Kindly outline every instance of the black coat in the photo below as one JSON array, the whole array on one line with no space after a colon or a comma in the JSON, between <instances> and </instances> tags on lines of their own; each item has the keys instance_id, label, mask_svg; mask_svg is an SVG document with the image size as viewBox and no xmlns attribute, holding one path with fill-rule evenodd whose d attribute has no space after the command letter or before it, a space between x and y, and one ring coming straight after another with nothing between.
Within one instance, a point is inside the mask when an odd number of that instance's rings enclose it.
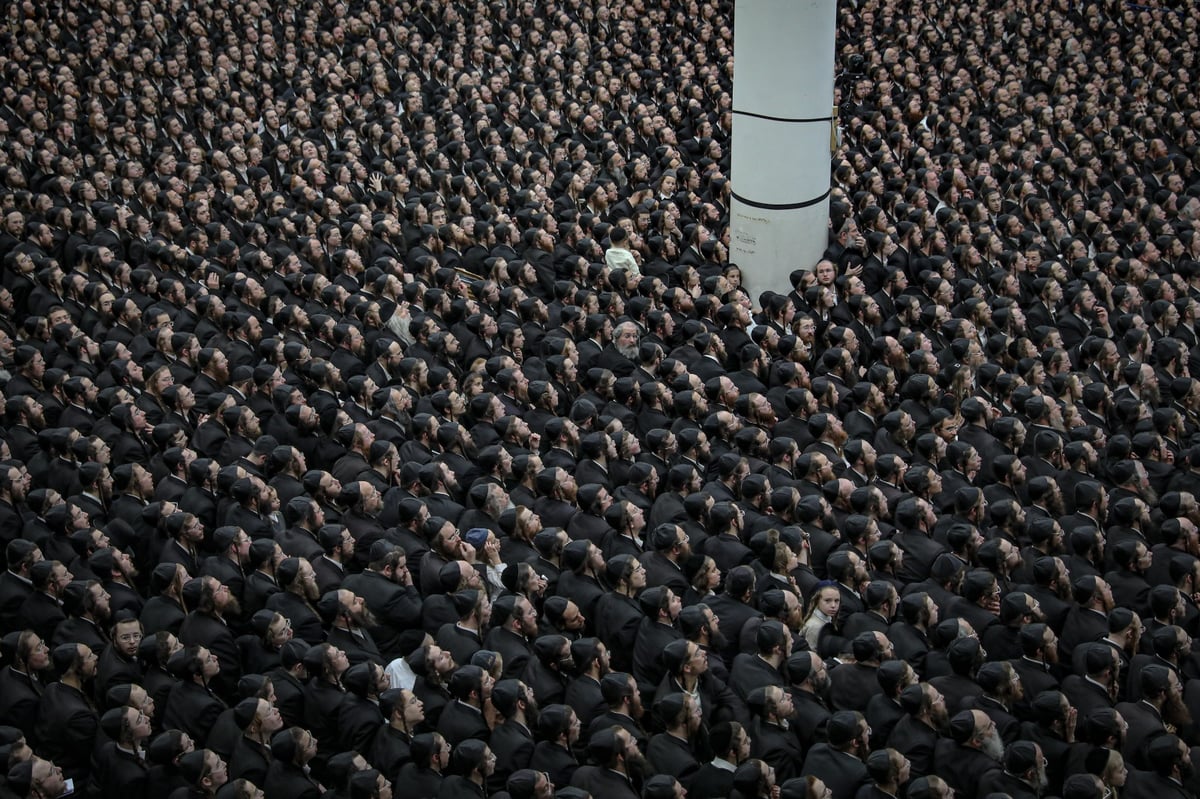
<instances>
[{"instance_id":1,"label":"black coat","mask_svg":"<svg viewBox=\"0 0 1200 799\"><path fill-rule=\"evenodd\" d=\"M338 751L338 715L345 692L340 687L319 678L311 678L305 688L305 727L318 739L318 758L321 763L331 755Z\"/></svg>"},{"instance_id":2,"label":"black coat","mask_svg":"<svg viewBox=\"0 0 1200 799\"><path fill-rule=\"evenodd\" d=\"M686 789L690 790L693 778L700 766L690 742L664 732L653 736L648 743L646 757L651 770L655 773L666 773L680 781Z\"/></svg>"},{"instance_id":3,"label":"black coat","mask_svg":"<svg viewBox=\"0 0 1200 799\"><path fill-rule=\"evenodd\" d=\"M275 705L280 711L285 726L303 726L304 722L305 692L303 684L294 676L281 667L277 667L268 674L272 681L276 696Z\"/></svg>"},{"instance_id":4,"label":"black coat","mask_svg":"<svg viewBox=\"0 0 1200 799\"><path fill-rule=\"evenodd\" d=\"M778 785L801 774L802 753L798 740L791 730L786 730L777 725L764 722L760 719L755 719L750 730L751 738L751 755L763 760L775 769Z\"/></svg>"},{"instance_id":5,"label":"black coat","mask_svg":"<svg viewBox=\"0 0 1200 799\"><path fill-rule=\"evenodd\" d=\"M994 770L986 773L982 778L978 787L978 792L981 797L993 793L1003 793L1015 799L1039 799L1039 794L1026 782L1002 770Z\"/></svg>"},{"instance_id":6,"label":"black coat","mask_svg":"<svg viewBox=\"0 0 1200 799\"><path fill-rule=\"evenodd\" d=\"M0 575L0 635L20 629L24 622L21 611L23 605L30 595L34 593L33 586L29 581L19 577L10 571L6 570Z\"/></svg>"},{"instance_id":7,"label":"black coat","mask_svg":"<svg viewBox=\"0 0 1200 799\"><path fill-rule=\"evenodd\" d=\"M633 654L639 625L644 615L635 600L615 592L603 594L596 606L596 634L609 650L612 670L629 672L632 667Z\"/></svg>"},{"instance_id":8,"label":"black coat","mask_svg":"<svg viewBox=\"0 0 1200 799\"><path fill-rule=\"evenodd\" d=\"M989 772L1000 769L999 763L978 750L961 746L949 739L941 739L936 746L934 760L934 772L945 780L955 791L956 796L972 799L982 795L978 790L983 777Z\"/></svg>"},{"instance_id":9,"label":"black coat","mask_svg":"<svg viewBox=\"0 0 1200 799\"><path fill-rule=\"evenodd\" d=\"M404 786L407 794L416 797L436 797L439 792L440 786L444 779L442 774L426 768L418 768L415 763L409 762L402 767L397 783Z\"/></svg>"},{"instance_id":10,"label":"black coat","mask_svg":"<svg viewBox=\"0 0 1200 799\"><path fill-rule=\"evenodd\" d=\"M739 653L734 659L730 674L729 686L744 702L752 690L758 687L774 686L785 687L785 682L780 670L776 668L756 654L744 653Z\"/></svg>"},{"instance_id":11,"label":"black coat","mask_svg":"<svg viewBox=\"0 0 1200 799\"><path fill-rule=\"evenodd\" d=\"M437 799L485 799L488 795L484 787L465 777L457 775L449 775L440 784L437 795Z\"/></svg>"},{"instance_id":12,"label":"black coat","mask_svg":"<svg viewBox=\"0 0 1200 799\"><path fill-rule=\"evenodd\" d=\"M204 746L209 735L219 716L226 708L225 704L208 688L191 681L181 681L172 688L163 711L163 729L178 729L188 733L198 746Z\"/></svg>"},{"instance_id":13,"label":"black coat","mask_svg":"<svg viewBox=\"0 0 1200 799\"><path fill-rule=\"evenodd\" d=\"M933 774L934 753L939 737L935 729L912 716L906 716L897 722L888 739L887 746L896 749L910 760L912 779Z\"/></svg>"},{"instance_id":14,"label":"black coat","mask_svg":"<svg viewBox=\"0 0 1200 799\"><path fill-rule=\"evenodd\" d=\"M1072 674L1064 678L1061 690L1071 703L1073 707L1077 708L1080 716L1086 718L1096 710L1113 708L1115 704L1109 694L1103 689L1080 675Z\"/></svg>"},{"instance_id":15,"label":"black coat","mask_svg":"<svg viewBox=\"0 0 1200 799\"><path fill-rule=\"evenodd\" d=\"M275 759L268 769L264 787L265 799L320 799L322 792L316 782L298 766Z\"/></svg>"},{"instance_id":16,"label":"black coat","mask_svg":"<svg viewBox=\"0 0 1200 799\"><path fill-rule=\"evenodd\" d=\"M535 747L534 735L525 725L510 719L495 727L491 732L489 745L496 758L496 766L494 774L489 780L489 787L494 791L503 790L507 778L517 770L528 768L532 759Z\"/></svg>"},{"instance_id":17,"label":"black coat","mask_svg":"<svg viewBox=\"0 0 1200 799\"><path fill-rule=\"evenodd\" d=\"M270 596L282 590L274 578L256 569L248 575L246 579L244 600L242 604L243 612L248 618L256 612L266 607L266 603Z\"/></svg>"},{"instance_id":18,"label":"black coat","mask_svg":"<svg viewBox=\"0 0 1200 799\"><path fill-rule=\"evenodd\" d=\"M532 644L525 636L515 633L506 627L493 627L487 634L484 644L485 649L497 652L503 656L503 670L502 679L519 679L523 673L528 662L532 656Z\"/></svg>"},{"instance_id":19,"label":"black coat","mask_svg":"<svg viewBox=\"0 0 1200 799\"><path fill-rule=\"evenodd\" d=\"M143 675L141 666L137 659L126 659L115 646L109 646L99 658L95 683L95 695L99 698L104 698L110 688L118 685L134 683L141 684Z\"/></svg>"},{"instance_id":20,"label":"black coat","mask_svg":"<svg viewBox=\"0 0 1200 799\"><path fill-rule=\"evenodd\" d=\"M795 711L789 725L791 731L805 750L818 743L827 742L827 725L832 715L827 703L810 692L789 688L793 701Z\"/></svg>"},{"instance_id":21,"label":"black coat","mask_svg":"<svg viewBox=\"0 0 1200 799\"><path fill-rule=\"evenodd\" d=\"M1124 702L1117 705L1116 709L1129 724L1122 753L1126 760L1138 768L1145 769L1149 764L1146 758L1146 749L1150 741L1157 736L1164 734L1166 730L1161 716L1157 709L1145 702Z\"/></svg>"},{"instance_id":22,"label":"black coat","mask_svg":"<svg viewBox=\"0 0 1200 799\"><path fill-rule=\"evenodd\" d=\"M437 722L437 730L453 747L465 740L475 738L487 742L491 735L481 710L460 701L452 701L445 706Z\"/></svg>"},{"instance_id":23,"label":"black coat","mask_svg":"<svg viewBox=\"0 0 1200 799\"><path fill-rule=\"evenodd\" d=\"M472 656L483 648L482 639L475 631L460 627L456 623L443 625L435 637L438 646L451 653L456 663L469 663Z\"/></svg>"},{"instance_id":24,"label":"black coat","mask_svg":"<svg viewBox=\"0 0 1200 799\"><path fill-rule=\"evenodd\" d=\"M95 707L86 695L72 686L57 681L47 686L41 697L35 729L35 737L40 746L39 754L63 769L64 776L83 785L91 769L91 756L99 726L99 716Z\"/></svg>"},{"instance_id":25,"label":"black coat","mask_svg":"<svg viewBox=\"0 0 1200 799\"><path fill-rule=\"evenodd\" d=\"M733 771L718 767L711 762L703 765L692 777L692 786L688 792L689 799L725 799L730 796L733 786Z\"/></svg>"},{"instance_id":26,"label":"black coat","mask_svg":"<svg viewBox=\"0 0 1200 799\"><path fill-rule=\"evenodd\" d=\"M1184 787L1172 779L1160 776L1152 772L1135 772L1131 769L1127 784L1122 794L1127 799L1191 799L1195 796L1194 792Z\"/></svg>"},{"instance_id":27,"label":"black coat","mask_svg":"<svg viewBox=\"0 0 1200 799\"><path fill-rule=\"evenodd\" d=\"M363 598L367 606L378 621L378 625L369 631L384 658L390 660L408 654L419 641L412 641L410 636L405 636L404 631L412 630L420 626L422 602L420 594L414 586L405 587L388 580L384 575L367 569L359 574L347 576L341 586Z\"/></svg>"},{"instance_id":28,"label":"black coat","mask_svg":"<svg viewBox=\"0 0 1200 799\"><path fill-rule=\"evenodd\" d=\"M871 697L882 692L877 676L877 668L856 663L842 665L830 671L829 703L836 710L852 710L864 713Z\"/></svg>"},{"instance_id":29,"label":"black coat","mask_svg":"<svg viewBox=\"0 0 1200 799\"><path fill-rule=\"evenodd\" d=\"M137 755L121 748L114 742L108 741L103 744L97 754L92 779L100 799L146 799L148 795L148 785L149 769L145 761Z\"/></svg>"},{"instance_id":30,"label":"black coat","mask_svg":"<svg viewBox=\"0 0 1200 799\"><path fill-rule=\"evenodd\" d=\"M664 624L647 616L642 618L638 626L636 640L633 651L632 673L640 688L644 698L648 700L652 698L658 685L666 674L666 669L660 659L663 652L670 643L683 638L682 633L673 626Z\"/></svg>"},{"instance_id":31,"label":"black coat","mask_svg":"<svg viewBox=\"0 0 1200 799\"><path fill-rule=\"evenodd\" d=\"M802 768L802 773L820 778L832 793L834 799L853 799L861 786L870 781L865 764L858 757L837 750L826 744L817 744L809 751Z\"/></svg>"},{"instance_id":32,"label":"black coat","mask_svg":"<svg viewBox=\"0 0 1200 799\"><path fill-rule=\"evenodd\" d=\"M242 735L236 743L228 765L229 780L246 779L257 785L265 785L267 775L272 759L270 749Z\"/></svg>"},{"instance_id":33,"label":"black coat","mask_svg":"<svg viewBox=\"0 0 1200 799\"><path fill-rule=\"evenodd\" d=\"M338 733L342 751L353 750L360 752L370 752L376 732L383 726L384 719L379 706L369 700L348 692L343 697L338 713Z\"/></svg>"},{"instance_id":34,"label":"black coat","mask_svg":"<svg viewBox=\"0 0 1200 799\"><path fill-rule=\"evenodd\" d=\"M66 615L58 601L41 591L30 593L22 605L19 616L23 621L24 628L34 630L43 641L50 642L58 625L66 619Z\"/></svg>"},{"instance_id":35,"label":"black coat","mask_svg":"<svg viewBox=\"0 0 1200 799\"><path fill-rule=\"evenodd\" d=\"M292 622L293 637L314 646L324 642L326 637L320 618L313 607L305 600L291 591L281 591L272 595L267 599L266 608L282 615Z\"/></svg>"},{"instance_id":36,"label":"black coat","mask_svg":"<svg viewBox=\"0 0 1200 799\"><path fill-rule=\"evenodd\" d=\"M146 602L139 617L147 636L160 631L168 631L177 636L186 618L186 614L182 605L172 599L160 595L149 598Z\"/></svg>"},{"instance_id":37,"label":"black coat","mask_svg":"<svg viewBox=\"0 0 1200 799\"><path fill-rule=\"evenodd\" d=\"M584 675L576 678L567 686L564 702L574 710L579 719L583 729L587 729L595 717L604 713L607 707L602 695L599 682L589 676Z\"/></svg>"},{"instance_id":38,"label":"black coat","mask_svg":"<svg viewBox=\"0 0 1200 799\"><path fill-rule=\"evenodd\" d=\"M180 628L179 639L185 646L203 646L219 659L220 671L211 681L212 688L223 696L233 696L235 687L240 675L240 658L235 637L230 627L218 617L195 611L189 614Z\"/></svg>"},{"instance_id":39,"label":"black coat","mask_svg":"<svg viewBox=\"0 0 1200 799\"><path fill-rule=\"evenodd\" d=\"M0 670L0 718L9 719L8 723L21 729L30 744L36 746L38 740L35 733L35 723L38 718L38 710L44 686L37 678L15 670L9 666Z\"/></svg>"},{"instance_id":40,"label":"black coat","mask_svg":"<svg viewBox=\"0 0 1200 799\"><path fill-rule=\"evenodd\" d=\"M579 767L578 761L569 749L549 741L542 741L536 744L529 767L535 770L546 772L557 790L568 786L575 772Z\"/></svg>"},{"instance_id":41,"label":"black coat","mask_svg":"<svg viewBox=\"0 0 1200 799\"><path fill-rule=\"evenodd\" d=\"M367 757L368 762L382 773L389 782L395 782L399 777L401 768L412 760L410 747L412 738L407 734L386 724L377 733Z\"/></svg>"},{"instance_id":42,"label":"black coat","mask_svg":"<svg viewBox=\"0 0 1200 799\"><path fill-rule=\"evenodd\" d=\"M604 797L604 799L638 799L639 794L628 777L610 769L598 766L583 766L575 771L570 783L572 787L580 788L588 792L594 797Z\"/></svg>"}]
</instances>

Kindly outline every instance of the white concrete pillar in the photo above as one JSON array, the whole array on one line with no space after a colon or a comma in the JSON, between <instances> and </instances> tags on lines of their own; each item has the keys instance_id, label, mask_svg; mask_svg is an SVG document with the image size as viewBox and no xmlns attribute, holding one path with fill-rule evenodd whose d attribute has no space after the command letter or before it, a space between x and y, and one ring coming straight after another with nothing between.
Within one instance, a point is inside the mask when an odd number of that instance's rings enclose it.
<instances>
[{"instance_id":1,"label":"white concrete pillar","mask_svg":"<svg viewBox=\"0 0 1200 799\"><path fill-rule=\"evenodd\" d=\"M739 265L752 298L769 289L783 294L792 290L788 275L797 268L812 269L826 247L830 175L830 150L834 79L836 0L739 0L734 25L734 73L731 178L732 187L730 261Z\"/></svg>"}]
</instances>

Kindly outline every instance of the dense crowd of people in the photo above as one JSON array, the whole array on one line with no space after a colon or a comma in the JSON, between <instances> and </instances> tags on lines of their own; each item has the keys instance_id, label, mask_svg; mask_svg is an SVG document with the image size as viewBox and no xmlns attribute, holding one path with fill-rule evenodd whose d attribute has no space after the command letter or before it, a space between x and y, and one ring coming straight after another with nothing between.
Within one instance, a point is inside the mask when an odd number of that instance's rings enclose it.
<instances>
[{"instance_id":1,"label":"dense crowd of people","mask_svg":"<svg viewBox=\"0 0 1200 799\"><path fill-rule=\"evenodd\" d=\"M1200 206L1197 2L858 0L838 9L838 149L832 154L829 247L817 263L795 262L791 285L751 296L728 253L734 6L718 0L441 0L207 3L56 0L7 4L0 41L0 556L0 796L123 799L633 798L754 799L1188 799L1200 788L1200 504Z\"/></svg>"}]
</instances>

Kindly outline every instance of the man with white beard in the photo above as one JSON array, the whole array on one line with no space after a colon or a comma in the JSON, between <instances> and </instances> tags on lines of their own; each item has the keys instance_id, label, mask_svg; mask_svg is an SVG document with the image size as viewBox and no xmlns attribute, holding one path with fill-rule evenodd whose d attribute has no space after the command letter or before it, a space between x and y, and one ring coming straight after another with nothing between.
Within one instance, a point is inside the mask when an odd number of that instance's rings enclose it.
<instances>
[{"instance_id":1,"label":"man with white beard","mask_svg":"<svg viewBox=\"0 0 1200 799\"><path fill-rule=\"evenodd\" d=\"M1004 753L1003 744L995 724L982 710L964 710L952 717L949 725L950 739L940 739L935 747L934 770L954 789L954 795L963 799L976 799L985 795L979 789L982 779L1001 767L1000 761Z\"/></svg>"},{"instance_id":2,"label":"man with white beard","mask_svg":"<svg viewBox=\"0 0 1200 799\"><path fill-rule=\"evenodd\" d=\"M991 793L1006 793L1014 799L1037 799L1047 788L1046 762L1040 746L1035 743L1027 741L1016 741L1006 748L1002 759L1003 769L988 772L981 781L978 794L983 795Z\"/></svg>"}]
</instances>

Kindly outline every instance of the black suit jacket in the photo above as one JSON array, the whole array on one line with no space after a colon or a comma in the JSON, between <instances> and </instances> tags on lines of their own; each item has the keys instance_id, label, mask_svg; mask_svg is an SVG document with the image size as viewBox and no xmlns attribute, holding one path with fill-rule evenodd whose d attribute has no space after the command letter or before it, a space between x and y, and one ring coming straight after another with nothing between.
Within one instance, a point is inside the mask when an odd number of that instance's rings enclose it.
<instances>
[{"instance_id":1,"label":"black suit jacket","mask_svg":"<svg viewBox=\"0 0 1200 799\"><path fill-rule=\"evenodd\" d=\"M949 739L941 739L936 746L934 760L934 772L943 778L955 791L956 796L962 796L966 799L972 799L984 795L978 792L981 781L988 772L1000 769L999 763L977 750L961 746Z\"/></svg>"},{"instance_id":2,"label":"black suit jacket","mask_svg":"<svg viewBox=\"0 0 1200 799\"><path fill-rule=\"evenodd\" d=\"M496 769L489 783L493 791L502 790L508 777L516 771L529 767L535 750L535 743L533 735L527 726L510 719L499 725L492 731L488 745L497 758Z\"/></svg>"},{"instance_id":3,"label":"black suit jacket","mask_svg":"<svg viewBox=\"0 0 1200 799\"><path fill-rule=\"evenodd\" d=\"M371 749L367 754L367 761L384 775L386 779L395 782L399 777L400 769L407 763L411 762L411 738L408 734L389 725L385 725L380 728L375 737Z\"/></svg>"},{"instance_id":4,"label":"black suit jacket","mask_svg":"<svg viewBox=\"0 0 1200 799\"><path fill-rule=\"evenodd\" d=\"M692 785L688 792L689 799L725 799L730 796L733 785L733 771L718 766L711 762L701 766L693 776Z\"/></svg>"},{"instance_id":5,"label":"black suit jacket","mask_svg":"<svg viewBox=\"0 0 1200 799\"><path fill-rule=\"evenodd\" d=\"M147 799L149 769L147 764L139 755L120 748L114 741L106 741L101 747L97 754L92 778L100 799Z\"/></svg>"},{"instance_id":6,"label":"black suit jacket","mask_svg":"<svg viewBox=\"0 0 1200 799\"><path fill-rule=\"evenodd\" d=\"M216 617L194 611L188 615L180 628L178 639L186 646L196 645L205 647L218 658L220 665L220 672L211 682L211 687L223 696L231 696L241 673L240 655L235 638L229 626Z\"/></svg>"},{"instance_id":7,"label":"black suit jacket","mask_svg":"<svg viewBox=\"0 0 1200 799\"><path fill-rule=\"evenodd\" d=\"M614 592L602 595L596 605L596 634L610 651L613 670L629 672L632 667L633 653L639 625L643 615L635 600Z\"/></svg>"},{"instance_id":8,"label":"black suit jacket","mask_svg":"<svg viewBox=\"0 0 1200 799\"><path fill-rule=\"evenodd\" d=\"M265 784L267 775L272 759L270 749L242 735L235 745L228 767L229 780L246 779L252 782L257 786Z\"/></svg>"},{"instance_id":9,"label":"black suit jacket","mask_svg":"<svg viewBox=\"0 0 1200 799\"><path fill-rule=\"evenodd\" d=\"M1160 776L1152 772L1135 772L1131 769L1128 781L1122 795L1128 799L1191 799L1196 795L1193 791L1186 789L1179 783L1172 779Z\"/></svg>"},{"instance_id":10,"label":"black suit jacket","mask_svg":"<svg viewBox=\"0 0 1200 799\"><path fill-rule=\"evenodd\" d=\"M178 729L188 733L200 747L205 744L214 725L226 706L219 697L207 688L190 681L181 681L170 690L163 714L163 729Z\"/></svg>"},{"instance_id":11,"label":"black suit jacket","mask_svg":"<svg viewBox=\"0 0 1200 799\"><path fill-rule=\"evenodd\" d=\"M1116 709L1129 724L1122 753L1126 759L1136 767L1144 769L1149 766L1146 756L1146 750L1150 741L1166 732L1162 718L1157 709L1142 700L1141 702L1124 702L1117 705Z\"/></svg>"},{"instance_id":12,"label":"black suit jacket","mask_svg":"<svg viewBox=\"0 0 1200 799\"><path fill-rule=\"evenodd\" d=\"M807 772L801 772L802 752L797 737L791 730L786 730L777 725L766 723L756 717L751 725L751 755L765 761L775 769L778 784Z\"/></svg>"},{"instance_id":13,"label":"black suit jacket","mask_svg":"<svg viewBox=\"0 0 1200 799\"><path fill-rule=\"evenodd\" d=\"M279 760L274 760L268 769L263 792L274 799L320 799L322 792L318 784L300 768L291 763Z\"/></svg>"},{"instance_id":14,"label":"black suit jacket","mask_svg":"<svg viewBox=\"0 0 1200 799\"><path fill-rule=\"evenodd\" d=\"M830 671L829 703L836 710L853 710L864 713L871 696L883 692L878 680L876 668L857 664L844 664Z\"/></svg>"},{"instance_id":15,"label":"black suit jacket","mask_svg":"<svg viewBox=\"0 0 1200 799\"><path fill-rule=\"evenodd\" d=\"M691 743L665 732L653 736L648 743L646 757L651 770L655 773L669 774L683 784L684 788L690 791L694 776L700 768L700 764L696 757Z\"/></svg>"},{"instance_id":16,"label":"black suit jacket","mask_svg":"<svg viewBox=\"0 0 1200 799\"><path fill-rule=\"evenodd\" d=\"M57 681L47 686L41 697L35 729L35 736L40 745L39 754L62 768L66 777L84 781L90 771L91 764L90 760L99 726L99 716L95 707L85 694L71 686Z\"/></svg>"},{"instance_id":17,"label":"black suit jacket","mask_svg":"<svg viewBox=\"0 0 1200 799\"><path fill-rule=\"evenodd\" d=\"M577 769L569 782L571 786L585 790L594 797L604 797L604 799L638 799L639 795L630 779L625 775L607 768L589 765Z\"/></svg>"},{"instance_id":18,"label":"black suit jacket","mask_svg":"<svg viewBox=\"0 0 1200 799\"><path fill-rule=\"evenodd\" d=\"M21 729L29 743L36 746L35 722L38 718L38 710L44 686L37 678L15 670L9 666L0 670L0 718L9 719L8 723Z\"/></svg>"},{"instance_id":19,"label":"black suit jacket","mask_svg":"<svg viewBox=\"0 0 1200 799\"><path fill-rule=\"evenodd\" d=\"M0 576L0 635L23 628L24 619L21 615L22 605L34 591L32 584L27 580L19 577L6 569Z\"/></svg>"},{"instance_id":20,"label":"black suit jacket","mask_svg":"<svg viewBox=\"0 0 1200 799\"><path fill-rule=\"evenodd\" d=\"M1039 793L1024 781L1002 770L988 771L981 780L979 787L979 795L984 796L994 793L1003 793L1015 799L1039 799Z\"/></svg>"},{"instance_id":21,"label":"black suit jacket","mask_svg":"<svg viewBox=\"0 0 1200 799\"><path fill-rule=\"evenodd\" d=\"M65 620L66 616L60 604L46 593L39 591L30 594L22 604L19 618L23 620L24 628L34 630L43 641L50 642L58 625Z\"/></svg>"},{"instance_id":22,"label":"black suit jacket","mask_svg":"<svg viewBox=\"0 0 1200 799\"><path fill-rule=\"evenodd\" d=\"M734 659L730 673L729 686L744 702L751 691L758 687L774 686L785 687L784 678L780 671L757 655L743 652L738 654Z\"/></svg>"},{"instance_id":23,"label":"black suit jacket","mask_svg":"<svg viewBox=\"0 0 1200 799\"><path fill-rule=\"evenodd\" d=\"M859 788L868 782L869 778L865 764L857 757L834 749L823 742L812 747L804 761L802 773L820 778L833 795L833 799L853 799Z\"/></svg>"},{"instance_id":24,"label":"black suit jacket","mask_svg":"<svg viewBox=\"0 0 1200 799\"><path fill-rule=\"evenodd\" d=\"M326 636L319 617L314 609L303 599L291 591L281 591L270 596L266 602L266 608L279 613L291 621L294 638L302 640L313 646L324 642Z\"/></svg>"},{"instance_id":25,"label":"black suit jacket","mask_svg":"<svg viewBox=\"0 0 1200 799\"><path fill-rule=\"evenodd\" d=\"M437 723L437 729L451 745L455 746L465 740L475 738L487 742L490 736L490 732L482 714L477 708L459 701L452 701L443 709Z\"/></svg>"},{"instance_id":26,"label":"black suit jacket","mask_svg":"<svg viewBox=\"0 0 1200 799\"><path fill-rule=\"evenodd\" d=\"M934 765L934 753L939 737L937 732L933 728L911 716L906 715L894 726L886 745L896 749L909 759L913 778L930 775Z\"/></svg>"}]
</instances>

